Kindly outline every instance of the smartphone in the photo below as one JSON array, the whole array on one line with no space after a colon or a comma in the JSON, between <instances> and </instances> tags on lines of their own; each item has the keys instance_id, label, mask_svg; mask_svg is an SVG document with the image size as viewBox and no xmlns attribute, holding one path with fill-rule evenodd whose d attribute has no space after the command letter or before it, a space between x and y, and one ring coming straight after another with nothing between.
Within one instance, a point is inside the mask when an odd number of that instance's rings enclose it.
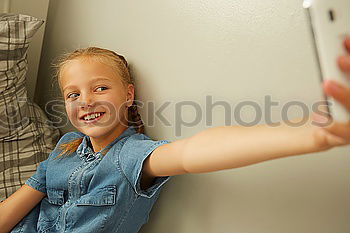
<instances>
[{"instance_id":1,"label":"smartphone","mask_svg":"<svg viewBox=\"0 0 350 233\"><path fill-rule=\"evenodd\" d=\"M343 42L346 37L350 35L350 0L304 0L303 6L306 10L308 23L310 28L313 39L314 50L317 61L320 79L321 83L325 80L331 79L345 86L350 88L350 75L345 73L340 70L337 64L337 58L341 55L345 54L346 50L343 45ZM325 101L326 105L324 109L328 112L326 113L333 118L333 120L346 122L350 120L350 113L339 103L329 96L323 93L323 97Z\"/></svg>"}]
</instances>

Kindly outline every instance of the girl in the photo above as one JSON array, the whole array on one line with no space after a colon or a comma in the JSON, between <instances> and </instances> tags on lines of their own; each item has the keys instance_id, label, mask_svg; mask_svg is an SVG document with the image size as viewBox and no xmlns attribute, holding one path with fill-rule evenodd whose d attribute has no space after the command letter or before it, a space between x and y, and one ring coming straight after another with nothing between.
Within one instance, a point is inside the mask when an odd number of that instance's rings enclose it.
<instances>
[{"instance_id":1,"label":"girl","mask_svg":"<svg viewBox=\"0 0 350 233\"><path fill-rule=\"evenodd\" d=\"M264 161L294 155L298 155L327 150L336 146L347 145L350 141L350 127L348 123L330 122L326 125L312 124L310 118L300 127L290 127L283 123L277 127L270 127L263 125L247 128L237 126L217 127L205 130L191 137L171 142L166 140L154 141L145 135L141 119L133 102L135 98L133 81L128 70L128 65L124 57L106 49L91 47L77 50L65 56L58 66L57 76L60 89L65 101L66 112L71 123L80 132L70 132L63 135L47 159L40 163L35 174L27 180L25 184L0 205L0 232L100 232L138 232L142 225L147 222L149 213L159 194L162 186L173 176L188 173L201 173L245 166ZM327 82L324 86L324 90L350 110L350 90L342 86L335 92L335 83ZM339 59L339 65L345 71L350 71L350 56L345 56ZM313 120L320 123L330 120L313 113ZM345 41L345 46L350 53L350 38Z\"/></svg>"}]
</instances>

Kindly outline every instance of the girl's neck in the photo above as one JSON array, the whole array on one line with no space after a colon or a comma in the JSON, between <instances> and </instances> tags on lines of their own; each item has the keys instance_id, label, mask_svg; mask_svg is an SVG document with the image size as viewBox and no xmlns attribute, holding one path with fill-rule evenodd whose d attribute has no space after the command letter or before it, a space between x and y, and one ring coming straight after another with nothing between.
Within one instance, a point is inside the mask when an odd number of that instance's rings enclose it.
<instances>
[{"instance_id":1,"label":"girl's neck","mask_svg":"<svg viewBox=\"0 0 350 233\"><path fill-rule=\"evenodd\" d=\"M97 138L91 137L89 136L92 147L92 149L94 152L95 153L103 149L115 139L123 133L127 128L127 126L120 124L111 132L105 135L101 136Z\"/></svg>"}]
</instances>

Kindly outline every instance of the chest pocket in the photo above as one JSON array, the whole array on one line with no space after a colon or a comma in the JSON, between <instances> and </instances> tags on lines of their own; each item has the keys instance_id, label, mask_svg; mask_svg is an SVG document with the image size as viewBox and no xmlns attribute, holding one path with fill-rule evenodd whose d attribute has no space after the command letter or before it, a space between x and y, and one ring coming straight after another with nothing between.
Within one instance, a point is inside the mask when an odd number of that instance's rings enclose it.
<instances>
[{"instance_id":1,"label":"chest pocket","mask_svg":"<svg viewBox=\"0 0 350 233\"><path fill-rule=\"evenodd\" d=\"M60 212L59 210L65 202L64 193L66 192L62 189L47 188L47 196L42 199L40 211L38 221L40 227L40 231L43 230L47 229L53 226L58 220L59 214L60 216Z\"/></svg>"},{"instance_id":2,"label":"chest pocket","mask_svg":"<svg viewBox=\"0 0 350 233\"><path fill-rule=\"evenodd\" d=\"M65 194L66 194L65 190L57 189L48 188L47 191L47 201L52 204L57 205L62 205L64 204L66 200L65 199Z\"/></svg>"},{"instance_id":3,"label":"chest pocket","mask_svg":"<svg viewBox=\"0 0 350 233\"><path fill-rule=\"evenodd\" d=\"M81 196L79 200L76 203L77 206L84 206L88 205L93 206L102 206L115 205L116 201L116 197L117 191L116 185L107 185L107 186L93 190L90 192L86 194Z\"/></svg>"}]
</instances>

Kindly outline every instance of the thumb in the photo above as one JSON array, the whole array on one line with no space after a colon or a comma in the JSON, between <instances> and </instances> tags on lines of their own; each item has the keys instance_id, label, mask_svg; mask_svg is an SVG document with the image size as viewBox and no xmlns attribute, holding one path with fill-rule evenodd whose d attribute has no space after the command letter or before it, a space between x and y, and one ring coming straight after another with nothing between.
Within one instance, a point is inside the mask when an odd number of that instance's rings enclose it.
<instances>
[{"instance_id":1,"label":"thumb","mask_svg":"<svg viewBox=\"0 0 350 233\"><path fill-rule=\"evenodd\" d=\"M331 127L331 126L333 123L333 119L331 117L314 112L313 111L311 115L312 123L315 125L322 128L326 128Z\"/></svg>"}]
</instances>

